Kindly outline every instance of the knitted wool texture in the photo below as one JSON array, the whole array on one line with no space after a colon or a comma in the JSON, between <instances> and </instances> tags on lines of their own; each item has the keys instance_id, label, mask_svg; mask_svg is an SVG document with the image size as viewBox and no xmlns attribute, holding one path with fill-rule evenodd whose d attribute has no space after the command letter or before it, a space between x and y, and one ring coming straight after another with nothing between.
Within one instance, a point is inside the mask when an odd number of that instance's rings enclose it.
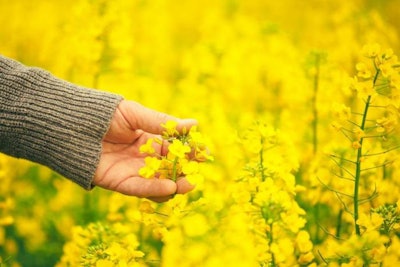
<instances>
[{"instance_id":1,"label":"knitted wool texture","mask_svg":"<svg viewBox=\"0 0 400 267\"><path fill-rule=\"evenodd\" d=\"M78 86L57 78L45 70L25 66L15 61L0 55L0 152L19 158L23 158L47 166L62 175L78 184L86 189L92 188L92 181L101 155L101 142L109 127L113 114L122 98L121 96Z\"/></svg>"}]
</instances>

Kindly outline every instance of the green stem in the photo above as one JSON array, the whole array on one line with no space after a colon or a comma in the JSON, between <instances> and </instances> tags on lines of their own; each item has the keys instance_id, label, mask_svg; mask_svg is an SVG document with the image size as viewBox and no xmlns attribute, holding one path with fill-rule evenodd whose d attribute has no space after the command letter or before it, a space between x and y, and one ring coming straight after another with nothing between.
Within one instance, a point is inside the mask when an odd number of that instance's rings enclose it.
<instances>
[{"instance_id":1,"label":"green stem","mask_svg":"<svg viewBox=\"0 0 400 267\"><path fill-rule=\"evenodd\" d=\"M313 154L315 155L317 151L317 131L318 119L317 100L317 96L319 84L320 66L320 55L316 53L315 58L315 62L316 72L314 76L313 87L313 97L312 97L313 115L312 128L313 134Z\"/></svg>"},{"instance_id":2,"label":"green stem","mask_svg":"<svg viewBox=\"0 0 400 267\"><path fill-rule=\"evenodd\" d=\"M271 247L273 240L273 233L272 235L273 229L273 223L271 223L270 226L269 242L269 247ZM275 261L275 257L272 251L271 252L271 262L270 266L273 267L277 266L276 265Z\"/></svg>"},{"instance_id":3,"label":"green stem","mask_svg":"<svg viewBox=\"0 0 400 267\"><path fill-rule=\"evenodd\" d=\"M264 167L263 161L264 161L263 159L264 155L263 157L263 152L264 138L261 137L261 148L259 152L259 169L261 177L261 180L264 181L265 181L266 177Z\"/></svg>"},{"instance_id":4,"label":"green stem","mask_svg":"<svg viewBox=\"0 0 400 267\"><path fill-rule=\"evenodd\" d=\"M360 235L360 228L358 224L357 225L357 221L359 217L359 188L361 173L361 159L363 154L362 153L363 138L360 138L360 143L359 141L360 146L357 151L356 168L355 178L354 193L354 216L355 230L357 235ZM362 121L360 128L363 132L364 131L365 125L366 120L370 102L371 98L371 96L369 95L366 102L364 111Z\"/></svg>"},{"instance_id":5,"label":"green stem","mask_svg":"<svg viewBox=\"0 0 400 267\"><path fill-rule=\"evenodd\" d=\"M354 221L356 234L359 236L361 235L360 227L357 223L357 221L359 217L359 189L361 174L361 160L363 155L362 151L362 147L364 138L360 138L359 142L360 146L357 151L356 168L355 178L354 191L354 201L353 206L354 204ZM368 110L370 105L371 99L371 95L369 95L366 101L364 110L362 120L360 127L361 130L364 131L367 118ZM379 74L379 69L378 69L375 75L373 82L373 87L375 87L375 84Z\"/></svg>"},{"instance_id":6,"label":"green stem","mask_svg":"<svg viewBox=\"0 0 400 267\"><path fill-rule=\"evenodd\" d=\"M176 156L173 162L173 170L172 179L175 183L177 179L176 175L177 177L177 165L179 158L177 157Z\"/></svg>"},{"instance_id":7,"label":"green stem","mask_svg":"<svg viewBox=\"0 0 400 267\"><path fill-rule=\"evenodd\" d=\"M343 209L340 209L337 220L336 233L336 235L335 236L339 238L341 233L342 223L341 225L343 214Z\"/></svg>"}]
</instances>

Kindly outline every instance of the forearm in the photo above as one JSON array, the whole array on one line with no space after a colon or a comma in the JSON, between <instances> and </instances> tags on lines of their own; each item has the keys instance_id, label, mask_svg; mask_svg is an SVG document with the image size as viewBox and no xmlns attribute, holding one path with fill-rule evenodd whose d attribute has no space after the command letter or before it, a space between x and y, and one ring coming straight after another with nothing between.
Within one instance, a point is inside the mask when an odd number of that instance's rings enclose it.
<instances>
[{"instance_id":1,"label":"forearm","mask_svg":"<svg viewBox=\"0 0 400 267\"><path fill-rule=\"evenodd\" d=\"M29 68L9 59L0 56L0 151L15 157L24 158L47 166L84 187L89 189L98 163L101 151L101 141L107 131L114 112L122 98L116 95L91 89L83 88L56 78L46 71L36 68Z\"/></svg>"}]
</instances>

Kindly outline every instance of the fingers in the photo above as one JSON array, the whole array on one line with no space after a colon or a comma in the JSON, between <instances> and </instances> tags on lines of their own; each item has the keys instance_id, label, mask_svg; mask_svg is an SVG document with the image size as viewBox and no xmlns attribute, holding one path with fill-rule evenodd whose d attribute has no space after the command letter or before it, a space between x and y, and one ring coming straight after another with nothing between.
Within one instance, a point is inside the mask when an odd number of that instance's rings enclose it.
<instances>
[{"instance_id":1,"label":"fingers","mask_svg":"<svg viewBox=\"0 0 400 267\"><path fill-rule=\"evenodd\" d=\"M148 199L155 202L160 203L165 202L174 197L174 195L169 195L171 196L161 197L150 197L146 198Z\"/></svg>"},{"instance_id":2,"label":"fingers","mask_svg":"<svg viewBox=\"0 0 400 267\"><path fill-rule=\"evenodd\" d=\"M182 178L178 178L178 180L176 184L177 185L177 189L176 193L172 195L160 197L146 197L150 200L157 202L163 202L167 201L172 198L173 198L175 194L181 194L185 194L191 191L195 188L195 186L191 184L183 177Z\"/></svg>"},{"instance_id":3,"label":"fingers","mask_svg":"<svg viewBox=\"0 0 400 267\"><path fill-rule=\"evenodd\" d=\"M182 177L183 178L178 178L177 183L176 181L177 186L177 190L176 193L179 194L183 194L187 193L191 191L195 188L195 186L189 183L186 178Z\"/></svg>"},{"instance_id":4,"label":"fingers","mask_svg":"<svg viewBox=\"0 0 400 267\"><path fill-rule=\"evenodd\" d=\"M127 180L125 184L121 184L121 187L116 190L121 193L132 196L135 196L148 199L158 203L167 201L172 198L176 194L184 194L190 192L196 187L192 185L184 178L179 179L176 183L168 179L147 179L139 177L136 177L131 179Z\"/></svg>"},{"instance_id":5,"label":"fingers","mask_svg":"<svg viewBox=\"0 0 400 267\"><path fill-rule=\"evenodd\" d=\"M115 190L116 191L126 195L134 196L143 198L147 198L154 201L158 202L162 202L166 201L171 198L176 194L184 194L189 192L193 190L194 186L189 183L184 177L180 178L176 183L171 180L167 179L148 179L140 177L133 177L125 180L119 184Z\"/></svg>"},{"instance_id":6,"label":"fingers","mask_svg":"<svg viewBox=\"0 0 400 267\"><path fill-rule=\"evenodd\" d=\"M146 198L161 198L170 196L174 194L177 190L177 184L169 179L148 179L140 177L130 177L119 184L115 189L115 191L119 192L126 195L141 197Z\"/></svg>"},{"instance_id":7,"label":"fingers","mask_svg":"<svg viewBox=\"0 0 400 267\"><path fill-rule=\"evenodd\" d=\"M177 130L180 131L184 128L189 129L198 123L195 119L180 119L170 115L150 109L136 102L132 101L123 100L120 104L119 108L122 113L129 124L133 129L140 129L150 133L157 134L161 134L164 130L161 125L165 123L170 120L178 122Z\"/></svg>"}]
</instances>

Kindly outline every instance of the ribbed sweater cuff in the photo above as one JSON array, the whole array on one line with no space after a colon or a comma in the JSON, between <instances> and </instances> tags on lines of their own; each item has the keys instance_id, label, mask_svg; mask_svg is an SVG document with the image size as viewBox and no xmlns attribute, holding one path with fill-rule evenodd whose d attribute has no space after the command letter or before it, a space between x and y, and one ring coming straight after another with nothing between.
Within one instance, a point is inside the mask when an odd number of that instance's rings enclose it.
<instances>
[{"instance_id":1,"label":"ribbed sweater cuff","mask_svg":"<svg viewBox=\"0 0 400 267\"><path fill-rule=\"evenodd\" d=\"M99 160L101 152L101 141L107 131L114 112L123 97L117 95L77 86L57 78L42 69L26 67L17 62L0 56L0 151L13 156L27 159L45 165L88 190L92 187L92 182Z\"/></svg>"}]
</instances>

